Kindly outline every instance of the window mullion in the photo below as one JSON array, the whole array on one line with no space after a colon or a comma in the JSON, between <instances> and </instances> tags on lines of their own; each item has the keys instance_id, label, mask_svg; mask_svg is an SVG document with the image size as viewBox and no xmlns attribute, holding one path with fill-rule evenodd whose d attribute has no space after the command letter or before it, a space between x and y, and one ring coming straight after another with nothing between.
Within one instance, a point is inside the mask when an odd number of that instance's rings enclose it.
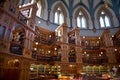
<instances>
[{"instance_id":1,"label":"window mullion","mask_svg":"<svg viewBox=\"0 0 120 80\"><path fill-rule=\"evenodd\" d=\"M104 23L104 27L106 28L105 17L104 15L103 19Z\"/></svg>"},{"instance_id":2,"label":"window mullion","mask_svg":"<svg viewBox=\"0 0 120 80\"><path fill-rule=\"evenodd\" d=\"M58 15L58 24L60 24L60 12Z\"/></svg>"},{"instance_id":3,"label":"window mullion","mask_svg":"<svg viewBox=\"0 0 120 80\"><path fill-rule=\"evenodd\" d=\"M82 29L82 16L78 17L80 18L80 26Z\"/></svg>"},{"instance_id":4,"label":"window mullion","mask_svg":"<svg viewBox=\"0 0 120 80\"><path fill-rule=\"evenodd\" d=\"M106 27L105 22L105 16L103 14L102 16L103 21L104 25L104 29Z\"/></svg>"}]
</instances>

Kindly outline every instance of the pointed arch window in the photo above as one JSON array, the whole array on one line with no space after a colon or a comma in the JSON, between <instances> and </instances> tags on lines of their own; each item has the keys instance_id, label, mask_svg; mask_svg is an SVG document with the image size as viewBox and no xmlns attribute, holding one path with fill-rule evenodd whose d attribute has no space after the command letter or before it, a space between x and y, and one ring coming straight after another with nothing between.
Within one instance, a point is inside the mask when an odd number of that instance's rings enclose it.
<instances>
[{"instance_id":1,"label":"pointed arch window","mask_svg":"<svg viewBox=\"0 0 120 80\"><path fill-rule=\"evenodd\" d=\"M87 28L87 24L86 19L82 12L80 11L77 17L77 26L81 28Z\"/></svg>"},{"instance_id":2,"label":"pointed arch window","mask_svg":"<svg viewBox=\"0 0 120 80\"><path fill-rule=\"evenodd\" d=\"M40 0L37 4L38 9L36 15L39 17L41 17L42 7Z\"/></svg>"},{"instance_id":3,"label":"pointed arch window","mask_svg":"<svg viewBox=\"0 0 120 80\"><path fill-rule=\"evenodd\" d=\"M110 22L110 18L103 10L100 15L99 22L100 23L100 27L103 28L110 27L111 26Z\"/></svg>"},{"instance_id":4,"label":"pointed arch window","mask_svg":"<svg viewBox=\"0 0 120 80\"><path fill-rule=\"evenodd\" d=\"M55 12L54 17L54 23L60 24L64 23L64 16L60 7L59 6Z\"/></svg>"}]
</instances>

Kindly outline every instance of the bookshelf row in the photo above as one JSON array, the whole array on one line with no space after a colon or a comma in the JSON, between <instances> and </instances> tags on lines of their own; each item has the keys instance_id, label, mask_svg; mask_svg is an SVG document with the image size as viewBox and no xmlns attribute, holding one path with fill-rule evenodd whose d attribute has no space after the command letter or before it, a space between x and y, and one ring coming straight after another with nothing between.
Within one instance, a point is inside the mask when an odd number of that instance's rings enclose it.
<instances>
[{"instance_id":1,"label":"bookshelf row","mask_svg":"<svg viewBox=\"0 0 120 80\"><path fill-rule=\"evenodd\" d=\"M49 77L54 78L58 75L58 73L59 75L61 71L60 66L56 65L45 65L39 64L41 65L31 64L30 69L30 80L36 80L48 77L51 78Z\"/></svg>"}]
</instances>

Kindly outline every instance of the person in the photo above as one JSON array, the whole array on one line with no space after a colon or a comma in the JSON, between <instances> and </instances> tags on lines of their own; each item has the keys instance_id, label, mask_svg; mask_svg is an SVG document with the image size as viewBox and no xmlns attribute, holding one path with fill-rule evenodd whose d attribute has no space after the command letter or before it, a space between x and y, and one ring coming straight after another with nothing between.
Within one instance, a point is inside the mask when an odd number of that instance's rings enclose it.
<instances>
[{"instance_id":1,"label":"person","mask_svg":"<svg viewBox=\"0 0 120 80\"><path fill-rule=\"evenodd\" d=\"M75 74L73 80L83 80L82 75L83 74L78 74L77 72L76 76Z\"/></svg>"}]
</instances>

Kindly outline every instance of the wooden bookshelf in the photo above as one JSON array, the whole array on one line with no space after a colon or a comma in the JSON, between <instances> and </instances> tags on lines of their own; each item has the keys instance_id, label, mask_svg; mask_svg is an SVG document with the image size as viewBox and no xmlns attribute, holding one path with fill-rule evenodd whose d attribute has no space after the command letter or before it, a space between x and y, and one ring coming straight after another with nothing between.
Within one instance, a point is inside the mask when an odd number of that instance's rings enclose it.
<instances>
[{"instance_id":1,"label":"wooden bookshelf","mask_svg":"<svg viewBox=\"0 0 120 80\"><path fill-rule=\"evenodd\" d=\"M30 80L37 80L38 78L38 74L37 65L33 64L31 64L30 69Z\"/></svg>"},{"instance_id":2,"label":"wooden bookshelf","mask_svg":"<svg viewBox=\"0 0 120 80\"><path fill-rule=\"evenodd\" d=\"M10 48L10 52L15 54L22 55L22 53L24 45L25 34L24 30L18 29L14 31L13 34L13 38L11 42Z\"/></svg>"}]
</instances>

